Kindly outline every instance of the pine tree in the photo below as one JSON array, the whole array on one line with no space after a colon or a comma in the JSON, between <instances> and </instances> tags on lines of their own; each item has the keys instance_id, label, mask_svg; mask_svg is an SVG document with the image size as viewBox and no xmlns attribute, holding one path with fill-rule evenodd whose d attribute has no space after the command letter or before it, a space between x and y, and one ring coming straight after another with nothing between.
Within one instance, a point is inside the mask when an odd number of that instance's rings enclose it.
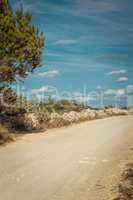
<instances>
[{"instance_id":1,"label":"pine tree","mask_svg":"<svg viewBox=\"0 0 133 200\"><path fill-rule=\"evenodd\" d=\"M42 32L40 32L38 28L33 25L32 25L31 21L32 19L32 15L28 12L24 11L22 6L18 9L16 10L15 15L10 5L9 4L8 0L0 0L0 86L4 84L9 84L16 81L18 77L19 78L24 78L36 68L41 66L41 61L42 53L44 45L44 36Z\"/></svg>"}]
</instances>

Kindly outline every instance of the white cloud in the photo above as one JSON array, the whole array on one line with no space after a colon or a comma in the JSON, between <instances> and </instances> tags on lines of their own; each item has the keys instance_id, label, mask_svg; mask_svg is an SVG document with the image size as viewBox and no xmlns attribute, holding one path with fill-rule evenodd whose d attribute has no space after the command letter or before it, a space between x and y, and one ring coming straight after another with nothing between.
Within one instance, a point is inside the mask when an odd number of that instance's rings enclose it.
<instances>
[{"instance_id":1,"label":"white cloud","mask_svg":"<svg viewBox=\"0 0 133 200\"><path fill-rule=\"evenodd\" d=\"M124 97L126 94L126 89L120 89L116 91L116 96L119 97Z\"/></svg>"},{"instance_id":2,"label":"white cloud","mask_svg":"<svg viewBox=\"0 0 133 200\"><path fill-rule=\"evenodd\" d=\"M118 78L117 82L124 82L128 81L128 77L122 77Z\"/></svg>"},{"instance_id":3,"label":"white cloud","mask_svg":"<svg viewBox=\"0 0 133 200\"><path fill-rule=\"evenodd\" d=\"M104 95L109 96L123 97L127 94L127 93L126 89L117 89L119 90L115 89L107 89L104 93Z\"/></svg>"},{"instance_id":4,"label":"white cloud","mask_svg":"<svg viewBox=\"0 0 133 200\"><path fill-rule=\"evenodd\" d=\"M96 94L98 93L92 93L84 94L80 92L73 92L72 95L72 99L73 99L80 102L87 102L96 100L98 95Z\"/></svg>"},{"instance_id":5,"label":"white cloud","mask_svg":"<svg viewBox=\"0 0 133 200\"><path fill-rule=\"evenodd\" d=\"M114 89L108 89L103 93L108 96L109 95L116 95L116 90Z\"/></svg>"},{"instance_id":6,"label":"white cloud","mask_svg":"<svg viewBox=\"0 0 133 200\"><path fill-rule=\"evenodd\" d=\"M127 93L133 93L133 85L128 85L127 88Z\"/></svg>"},{"instance_id":7,"label":"white cloud","mask_svg":"<svg viewBox=\"0 0 133 200\"><path fill-rule=\"evenodd\" d=\"M30 92L30 93L35 95L40 94L44 95L42 94L46 93L50 93L53 94L51 93L57 94L57 91L55 87L51 86L50 86L46 85L48 86L43 86L39 88L35 89L32 89Z\"/></svg>"},{"instance_id":8,"label":"white cloud","mask_svg":"<svg viewBox=\"0 0 133 200\"><path fill-rule=\"evenodd\" d=\"M79 41L72 39L66 39L62 40L58 40L53 44L60 45L68 45L75 44Z\"/></svg>"},{"instance_id":9,"label":"white cloud","mask_svg":"<svg viewBox=\"0 0 133 200\"><path fill-rule=\"evenodd\" d=\"M59 75L59 71L57 70L51 70L46 72L40 73L39 72L36 76L43 78L51 78L55 77Z\"/></svg>"},{"instance_id":10,"label":"white cloud","mask_svg":"<svg viewBox=\"0 0 133 200\"><path fill-rule=\"evenodd\" d=\"M124 74L128 71L124 70L113 70L115 71L108 72L107 75L117 75Z\"/></svg>"},{"instance_id":11,"label":"white cloud","mask_svg":"<svg viewBox=\"0 0 133 200\"><path fill-rule=\"evenodd\" d=\"M36 94L46 92L50 91L49 90L48 86L43 86L43 87L36 89L32 89L31 92L32 94Z\"/></svg>"},{"instance_id":12,"label":"white cloud","mask_svg":"<svg viewBox=\"0 0 133 200\"><path fill-rule=\"evenodd\" d=\"M101 90L102 88L101 84L100 86L99 84L96 88L96 89Z\"/></svg>"}]
</instances>

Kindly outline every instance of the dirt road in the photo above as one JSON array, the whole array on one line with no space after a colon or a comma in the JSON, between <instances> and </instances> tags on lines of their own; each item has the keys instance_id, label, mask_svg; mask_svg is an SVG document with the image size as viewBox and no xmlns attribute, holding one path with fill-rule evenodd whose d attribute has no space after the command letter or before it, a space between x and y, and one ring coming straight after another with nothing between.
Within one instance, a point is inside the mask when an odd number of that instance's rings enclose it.
<instances>
[{"instance_id":1,"label":"dirt road","mask_svg":"<svg viewBox=\"0 0 133 200\"><path fill-rule=\"evenodd\" d=\"M43 133L39 133L27 135L18 141L16 142L0 148L0 199L3 200L107 200L112 199L120 174L128 160L133 159L132 151L133 147L133 116L123 116L121 117L115 117L83 123L66 128L56 129L50 130Z\"/></svg>"}]
</instances>

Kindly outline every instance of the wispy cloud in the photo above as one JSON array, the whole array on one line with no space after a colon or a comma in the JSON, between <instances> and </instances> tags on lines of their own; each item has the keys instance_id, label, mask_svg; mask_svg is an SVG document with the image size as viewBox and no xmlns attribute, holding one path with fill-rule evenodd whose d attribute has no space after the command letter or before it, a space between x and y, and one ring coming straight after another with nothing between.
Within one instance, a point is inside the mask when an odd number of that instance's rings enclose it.
<instances>
[{"instance_id":1,"label":"wispy cloud","mask_svg":"<svg viewBox=\"0 0 133 200\"><path fill-rule=\"evenodd\" d=\"M116 90L114 89L107 89L104 93L104 95L110 96L111 95L116 95Z\"/></svg>"},{"instance_id":2,"label":"wispy cloud","mask_svg":"<svg viewBox=\"0 0 133 200\"><path fill-rule=\"evenodd\" d=\"M119 70L114 70L107 73L107 75L116 75L125 74L127 71L123 69Z\"/></svg>"},{"instance_id":3,"label":"wispy cloud","mask_svg":"<svg viewBox=\"0 0 133 200\"><path fill-rule=\"evenodd\" d=\"M107 89L104 93L105 96L112 96L121 97L125 97L126 93L127 95L127 90L124 88L120 89Z\"/></svg>"},{"instance_id":4,"label":"wispy cloud","mask_svg":"<svg viewBox=\"0 0 133 200\"><path fill-rule=\"evenodd\" d=\"M39 72L36 76L40 77L41 78L51 78L55 77L59 75L59 71L57 70L51 70L46 72L40 73Z\"/></svg>"},{"instance_id":5,"label":"wispy cloud","mask_svg":"<svg viewBox=\"0 0 133 200\"><path fill-rule=\"evenodd\" d=\"M89 13L101 13L106 12L119 11L120 9L119 5L115 4L117 3L107 2L103 0L99 3L93 0L83 0L81 4L81 0L74 0L71 2L72 1L67 1L66 4L64 0L64 3L59 3L52 1L45 1L45 3L40 1L38 1L35 3L34 4L30 3L31 4L25 3L24 6L25 4L25 8L32 10L35 13L42 14L46 12L46 13L50 11L51 8L51 12L55 12L60 14L61 13L70 14L74 16L79 16L79 15L83 16L83 17L88 15L88 11L89 9ZM17 5L19 4L18 2Z\"/></svg>"},{"instance_id":6,"label":"wispy cloud","mask_svg":"<svg viewBox=\"0 0 133 200\"><path fill-rule=\"evenodd\" d=\"M45 52L45 56L56 57L61 57L61 55L54 52Z\"/></svg>"},{"instance_id":7,"label":"wispy cloud","mask_svg":"<svg viewBox=\"0 0 133 200\"><path fill-rule=\"evenodd\" d=\"M58 45L69 45L76 44L78 41L74 39L66 39L62 40L58 40L54 42L56 43L53 44Z\"/></svg>"},{"instance_id":8,"label":"wispy cloud","mask_svg":"<svg viewBox=\"0 0 133 200\"><path fill-rule=\"evenodd\" d=\"M43 96L45 93L50 94L57 92L55 87L46 85L47 86L43 86L39 88L33 89L29 92L34 95L35 95L39 94Z\"/></svg>"},{"instance_id":9,"label":"wispy cloud","mask_svg":"<svg viewBox=\"0 0 133 200\"><path fill-rule=\"evenodd\" d=\"M122 77L118 78L117 82L127 82L128 81L128 77Z\"/></svg>"},{"instance_id":10,"label":"wispy cloud","mask_svg":"<svg viewBox=\"0 0 133 200\"><path fill-rule=\"evenodd\" d=\"M49 91L49 87L47 86L43 86L43 87L36 89L32 89L31 92L33 94L37 94L47 92Z\"/></svg>"}]
</instances>

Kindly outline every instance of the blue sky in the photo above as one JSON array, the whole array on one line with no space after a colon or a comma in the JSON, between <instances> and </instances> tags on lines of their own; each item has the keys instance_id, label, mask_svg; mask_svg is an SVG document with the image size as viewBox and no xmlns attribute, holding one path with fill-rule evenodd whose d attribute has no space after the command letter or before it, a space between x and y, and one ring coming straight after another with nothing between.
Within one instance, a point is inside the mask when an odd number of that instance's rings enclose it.
<instances>
[{"instance_id":1,"label":"blue sky","mask_svg":"<svg viewBox=\"0 0 133 200\"><path fill-rule=\"evenodd\" d=\"M132 21L133 17L133 1L129 0L52 0L20 0L22 1L15 0L11 0L11 4L14 9L22 2L26 10L30 10L33 15L33 23L37 25L44 33L46 38L46 43L43 58L43 67L37 70L25 80L25 86L28 91L36 91L45 86L49 85L57 88L60 92L65 91L71 92L73 93L78 92L82 93L84 87L86 84L87 91L94 91L100 89L104 90L106 94L112 91L112 95L120 91L124 93L125 88L129 87L133 89L133 25Z\"/></svg>"}]
</instances>

